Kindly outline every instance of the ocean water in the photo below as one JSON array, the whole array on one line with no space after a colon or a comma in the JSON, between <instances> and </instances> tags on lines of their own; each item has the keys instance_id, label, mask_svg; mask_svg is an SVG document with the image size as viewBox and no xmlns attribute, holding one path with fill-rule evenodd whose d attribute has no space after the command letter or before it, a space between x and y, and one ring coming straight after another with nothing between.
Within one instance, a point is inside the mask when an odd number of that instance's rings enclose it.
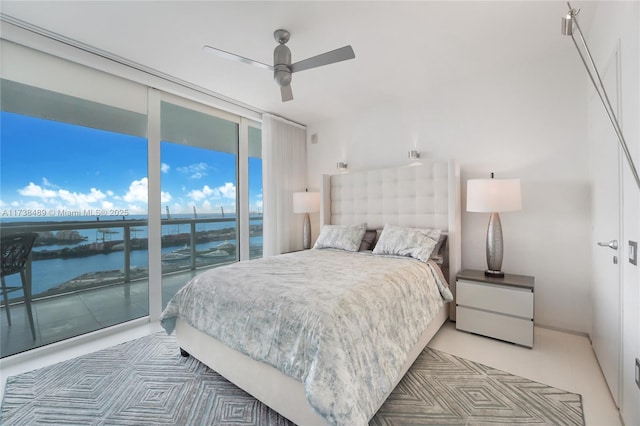
<instances>
[{"instance_id":1,"label":"ocean water","mask_svg":"<svg viewBox=\"0 0 640 426\"><path fill-rule=\"evenodd\" d=\"M115 251L107 254L99 254L77 258L57 258L32 261L32 292L34 296L60 285L83 274L100 271L124 270L124 251ZM103 241L103 235L95 229L80 230L77 231L87 239L74 244L64 245L51 245L34 247L34 251L61 249L66 247L72 248L80 245ZM130 252L130 262L131 268L148 268L148 250L134 250ZM236 221L220 222L196 224L196 232L235 228ZM190 232L190 224L176 225L162 225L162 235L168 235ZM236 244L235 239L225 241L213 241L195 245L198 252L214 248L226 242ZM136 226L131 231L131 238L148 238L148 226ZM104 240L123 240L123 228L110 228L113 233L104 235ZM262 236L250 237L250 246L262 245ZM7 284L11 285L19 283L19 274L7 277ZM179 246L162 247L163 254L184 248ZM70 222L69 218L44 218L45 221ZM262 224L262 219L250 220L250 225L257 225ZM43 218L37 219L30 219L19 222L30 222L43 221ZM92 221L96 218L83 218L79 217L75 219ZM190 218L187 216L171 215L175 218ZM0 226L9 221L0 219ZM144 215L130 218L145 219ZM219 218L219 215L210 215L209 217ZM202 214L200 218L208 217Z\"/></svg>"}]
</instances>

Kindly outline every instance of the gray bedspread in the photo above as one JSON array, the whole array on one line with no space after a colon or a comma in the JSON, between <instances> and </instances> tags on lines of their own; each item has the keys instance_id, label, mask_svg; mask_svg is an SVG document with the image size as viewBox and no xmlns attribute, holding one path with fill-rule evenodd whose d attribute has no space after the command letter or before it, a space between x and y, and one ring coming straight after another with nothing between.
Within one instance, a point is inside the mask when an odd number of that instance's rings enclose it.
<instances>
[{"instance_id":1,"label":"gray bedspread","mask_svg":"<svg viewBox=\"0 0 640 426\"><path fill-rule=\"evenodd\" d=\"M234 264L210 270L195 277L174 296L162 314L160 322L168 333L173 332L177 316L195 328L303 383L308 402L330 425L365 425L391 391L409 352L444 302L452 300L452 296L436 266L408 258L375 256L368 252L354 253L328 249L318 250L314 249Z\"/></svg>"}]
</instances>

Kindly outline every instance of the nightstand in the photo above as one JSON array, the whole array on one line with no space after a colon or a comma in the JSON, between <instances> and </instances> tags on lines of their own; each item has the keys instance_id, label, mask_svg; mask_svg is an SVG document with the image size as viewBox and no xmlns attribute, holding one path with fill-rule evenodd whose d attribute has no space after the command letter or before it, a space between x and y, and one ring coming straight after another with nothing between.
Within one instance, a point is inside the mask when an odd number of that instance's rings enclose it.
<instances>
[{"instance_id":1,"label":"nightstand","mask_svg":"<svg viewBox=\"0 0 640 426\"><path fill-rule=\"evenodd\" d=\"M466 331L514 343L531 348L533 347L534 313L534 277L521 275L507 274L502 278L486 277L483 271L466 269L457 274L456 287L456 329Z\"/></svg>"}]
</instances>

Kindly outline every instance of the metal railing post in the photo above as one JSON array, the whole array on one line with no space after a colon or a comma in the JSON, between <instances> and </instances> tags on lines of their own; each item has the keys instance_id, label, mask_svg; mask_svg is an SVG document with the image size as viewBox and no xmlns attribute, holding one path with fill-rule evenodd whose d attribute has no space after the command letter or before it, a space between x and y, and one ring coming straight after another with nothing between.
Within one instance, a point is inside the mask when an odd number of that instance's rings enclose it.
<instances>
[{"instance_id":1,"label":"metal railing post","mask_svg":"<svg viewBox=\"0 0 640 426\"><path fill-rule=\"evenodd\" d=\"M130 227L127 223L123 227L124 262L124 281L125 285L124 287L125 297L128 298L130 297L131 266L130 263L131 245L130 236Z\"/></svg>"},{"instance_id":2,"label":"metal railing post","mask_svg":"<svg viewBox=\"0 0 640 426\"><path fill-rule=\"evenodd\" d=\"M124 249L124 278L125 282L129 282L131 280L130 275L130 257L131 249L130 232L130 228L127 224L124 227L123 239Z\"/></svg>"},{"instance_id":3,"label":"metal railing post","mask_svg":"<svg viewBox=\"0 0 640 426\"><path fill-rule=\"evenodd\" d=\"M196 235L196 223L193 219L190 223L190 238L191 260L191 270L195 270L196 268L196 240L197 242Z\"/></svg>"}]
</instances>

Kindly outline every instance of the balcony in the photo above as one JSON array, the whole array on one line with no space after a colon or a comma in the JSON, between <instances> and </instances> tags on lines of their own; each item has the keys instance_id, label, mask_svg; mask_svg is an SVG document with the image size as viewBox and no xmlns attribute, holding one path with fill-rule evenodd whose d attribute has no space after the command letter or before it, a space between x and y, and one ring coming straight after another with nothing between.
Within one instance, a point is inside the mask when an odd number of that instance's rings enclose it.
<instances>
[{"instance_id":1,"label":"balcony","mask_svg":"<svg viewBox=\"0 0 640 426\"><path fill-rule=\"evenodd\" d=\"M36 299L32 303L33 314L37 339L32 339L29 324L23 303L11 304L12 325L8 326L4 307L0 308L0 346L2 358L8 356L35 348L148 315L148 280L144 279L127 284L123 283ZM162 296L163 301L167 301L200 270L177 273L163 277Z\"/></svg>"},{"instance_id":2,"label":"balcony","mask_svg":"<svg viewBox=\"0 0 640 426\"><path fill-rule=\"evenodd\" d=\"M146 230L146 220L123 220L123 221L22 223L2 225L2 232L36 232L40 234L26 268L27 279L38 284L38 289L34 287L32 306L37 339L32 338L21 291L11 294L10 305L12 325L8 325L4 306L0 306L0 355L4 357L148 315L149 286ZM193 276L205 269L237 261L235 246L235 219L204 218L200 219L171 219L162 221L162 296L163 306ZM252 258L262 256L261 233L261 217L252 217L250 254ZM95 233L97 241L89 243L84 239L68 246L61 246L59 241L47 241L45 237L60 235L78 239L79 232L85 235ZM42 266L47 262L73 276L61 283L55 271ZM102 260L116 261L120 267L95 268ZM7 277L7 285L11 279L19 283L18 275ZM43 287L43 281L50 280L56 285ZM75 273L68 271L79 265L84 268ZM143 234L142 238L131 237L139 233ZM109 239L115 235L122 235L119 239ZM132 265L132 257L140 264ZM141 259L147 259L144 265Z\"/></svg>"}]
</instances>

